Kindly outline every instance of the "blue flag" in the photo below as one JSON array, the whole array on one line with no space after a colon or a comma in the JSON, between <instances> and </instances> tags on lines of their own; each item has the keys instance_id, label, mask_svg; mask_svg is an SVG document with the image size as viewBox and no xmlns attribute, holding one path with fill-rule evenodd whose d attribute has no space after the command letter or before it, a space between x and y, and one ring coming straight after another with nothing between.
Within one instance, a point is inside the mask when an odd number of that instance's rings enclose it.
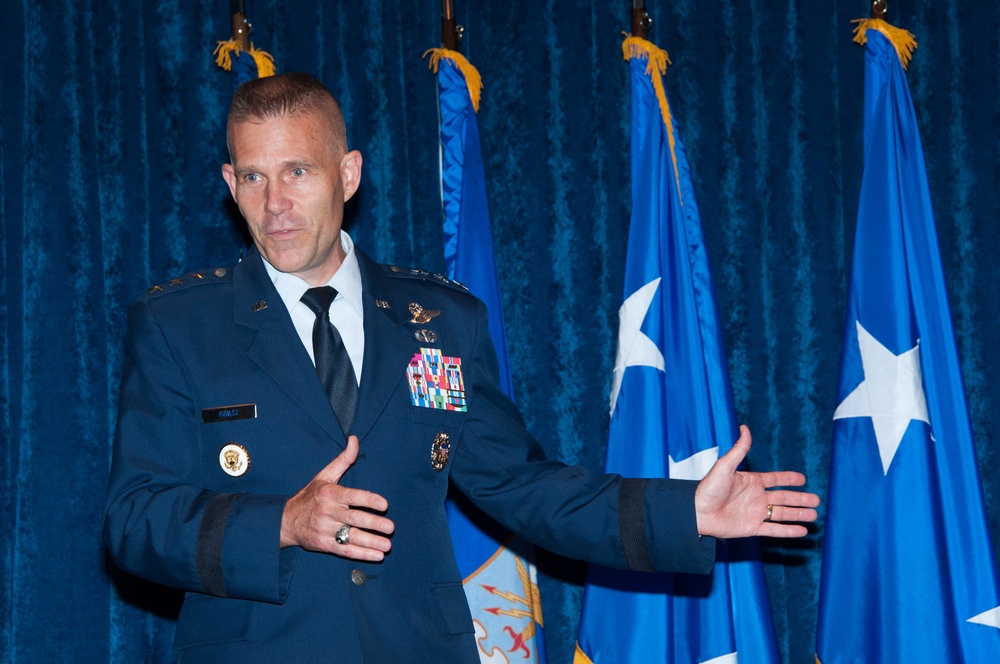
<instances>
[{"instance_id":1,"label":"blue flag","mask_svg":"<svg viewBox=\"0 0 1000 664\"><path fill-rule=\"evenodd\" d=\"M605 471L633 477L667 477L700 480L739 435L711 275L687 159L668 107L661 76L667 67L666 53L645 40L629 37L624 44L625 58L630 60L632 211L617 352L611 395L611 419ZM778 662L767 592L755 540L718 542L718 561L711 576L627 572L592 566L589 571L575 661L579 664L637 662L693 663Z\"/></svg>"},{"instance_id":2,"label":"blue flag","mask_svg":"<svg viewBox=\"0 0 1000 664\"><path fill-rule=\"evenodd\" d=\"M441 132L442 203L444 210L444 253L449 277L464 284L485 303L489 312L489 329L497 353L501 387L510 398L513 394L495 255L487 201L485 177L476 116L481 85L478 72L457 51L432 48L430 64L438 73ZM501 661L493 651L499 647L513 661L546 662L541 605L535 570L527 544L511 535L457 494L448 503L448 518L459 567L475 624L477 642L483 662Z\"/></svg>"},{"instance_id":3,"label":"blue flag","mask_svg":"<svg viewBox=\"0 0 1000 664\"><path fill-rule=\"evenodd\" d=\"M910 34L875 19L862 22L855 41L867 42L865 61L865 134L864 165L835 419L817 634L817 658L822 664L865 662L1000 662L1000 601L972 437L936 235L919 132L901 60L916 46Z\"/></svg>"}]
</instances>

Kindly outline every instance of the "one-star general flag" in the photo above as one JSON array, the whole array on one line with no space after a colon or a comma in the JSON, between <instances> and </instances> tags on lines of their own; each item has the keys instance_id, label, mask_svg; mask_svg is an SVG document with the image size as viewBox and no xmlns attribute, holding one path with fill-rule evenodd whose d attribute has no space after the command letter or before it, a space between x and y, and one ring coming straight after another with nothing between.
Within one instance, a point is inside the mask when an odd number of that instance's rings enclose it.
<instances>
[{"instance_id":1,"label":"one-star general flag","mask_svg":"<svg viewBox=\"0 0 1000 664\"><path fill-rule=\"evenodd\" d=\"M710 270L685 151L672 121L661 77L667 67L667 54L644 39L629 37L622 46L631 71L631 133L632 211L618 343L611 395L611 419L605 471L630 476L700 480L738 436L725 353ZM755 540L718 542L718 561L711 576L625 572L592 566L589 571L575 661L579 664L606 664L630 662L700 663L778 662L767 594Z\"/></svg>"},{"instance_id":2,"label":"one-star general flag","mask_svg":"<svg viewBox=\"0 0 1000 664\"><path fill-rule=\"evenodd\" d=\"M865 43L865 135L864 164L835 421L820 596L816 659L824 664L864 662L1000 662L1000 598L980 486L979 475L939 253L917 123L901 61L916 47L911 35L878 19L862 21L854 40Z\"/></svg>"},{"instance_id":3,"label":"one-star general flag","mask_svg":"<svg viewBox=\"0 0 1000 664\"><path fill-rule=\"evenodd\" d=\"M441 167L445 254L448 276L464 284L485 303L489 312L489 330L497 352L501 388L513 399L512 380L508 362L500 293L487 200L484 170L476 116L482 83L477 70L460 54L450 49L431 49L430 65L438 75L441 133ZM475 625L477 642L482 662L545 662L542 612L535 571L528 546L482 514L458 495L448 503L448 518L459 566Z\"/></svg>"}]
</instances>

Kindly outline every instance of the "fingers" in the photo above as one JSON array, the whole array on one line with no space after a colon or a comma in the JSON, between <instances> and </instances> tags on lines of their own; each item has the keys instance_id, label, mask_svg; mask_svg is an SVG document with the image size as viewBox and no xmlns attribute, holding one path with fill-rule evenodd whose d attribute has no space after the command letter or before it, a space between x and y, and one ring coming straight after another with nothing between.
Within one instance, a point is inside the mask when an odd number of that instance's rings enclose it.
<instances>
[{"instance_id":1,"label":"fingers","mask_svg":"<svg viewBox=\"0 0 1000 664\"><path fill-rule=\"evenodd\" d=\"M367 510L384 511L387 506L386 500L380 495L363 490L348 488L333 484L326 484L319 489L318 511L335 524L334 531L343 524L390 535L395 529L392 520Z\"/></svg>"},{"instance_id":2,"label":"fingers","mask_svg":"<svg viewBox=\"0 0 1000 664\"><path fill-rule=\"evenodd\" d=\"M324 482L318 490L322 499L332 506L341 506L351 509L362 508L382 512L387 510L388 504L385 498L378 494L364 490L345 487L334 483Z\"/></svg>"},{"instance_id":3,"label":"fingers","mask_svg":"<svg viewBox=\"0 0 1000 664\"><path fill-rule=\"evenodd\" d=\"M801 525L769 522L761 524L756 535L777 538L798 538L805 537L808 533L807 527Z\"/></svg>"},{"instance_id":4,"label":"fingers","mask_svg":"<svg viewBox=\"0 0 1000 664\"><path fill-rule=\"evenodd\" d=\"M772 505L772 517L769 522L791 522L806 523L815 521L818 515L816 509L801 507L792 507L781 505Z\"/></svg>"},{"instance_id":5,"label":"fingers","mask_svg":"<svg viewBox=\"0 0 1000 664\"><path fill-rule=\"evenodd\" d=\"M348 542L344 544L337 542L334 535L327 543L326 550L339 556L353 559L371 561L382 561L385 555L391 548L391 541L386 538L356 527L350 527L348 533Z\"/></svg>"},{"instance_id":6,"label":"fingers","mask_svg":"<svg viewBox=\"0 0 1000 664\"><path fill-rule=\"evenodd\" d=\"M794 491L779 490L766 493L769 502L770 513L762 515L762 523L758 525L757 535L778 538L794 538L803 537L808 534L808 529L804 526L798 524L814 522L818 515L814 507L819 505L819 497L814 494Z\"/></svg>"},{"instance_id":7,"label":"fingers","mask_svg":"<svg viewBox=\"0 0 1000 664\"><path fill-rule=\"evenodd\" d=\"M759 476L766 488L770 488L780 486L803 486L806 482L806 477L801 473L794 471L768 471L764 472L754 472L753 474Z\"/></svg>"},{"instance_id":8,"label":"fingers","mask_svg":"<svg viewBox=\"0 0 1000 664\"><path fill-rule=\"evenodd\" d=\"M777 506L784 506L814 508L820 504L820 499L818 495L812 493L792 490L774 490L767 492L767 498L770 504Z\"/></svg>"}]
</instances>

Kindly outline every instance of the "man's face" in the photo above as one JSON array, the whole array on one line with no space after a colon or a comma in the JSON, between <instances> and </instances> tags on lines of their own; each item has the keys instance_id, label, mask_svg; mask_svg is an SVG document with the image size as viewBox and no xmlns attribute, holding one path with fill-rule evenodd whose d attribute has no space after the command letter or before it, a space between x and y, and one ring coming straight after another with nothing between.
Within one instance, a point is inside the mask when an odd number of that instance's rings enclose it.
<instances>
[{"instance_id":1,"label":"man's face","mask_svg":"<svg viewBox=\"0 0 1000 664\"><path fill-rule=\"evenodd\" d=\"M263 257L278 270L296 275L312 285L323 285L336 272L345 256L339 238L342 223L344 203L356 192L360 179L362 158L357 151L338 155L331 124L318 112L234 124L231 140L231 157L234 163L222 166L223 175Z\"/></svg>"}]
</instances>

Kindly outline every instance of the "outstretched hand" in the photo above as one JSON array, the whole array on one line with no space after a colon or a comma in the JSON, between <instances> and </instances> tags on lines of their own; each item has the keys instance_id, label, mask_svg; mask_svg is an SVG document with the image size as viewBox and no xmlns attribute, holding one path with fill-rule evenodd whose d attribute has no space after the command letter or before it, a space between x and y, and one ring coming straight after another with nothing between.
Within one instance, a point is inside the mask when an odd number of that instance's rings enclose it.
<instances>
[{"instance_id":1,"label":"outstretched hand","mask_svg":"<svg viewBox=\"0 0 1000 664\"><path fill-rule=\"evenodd\" d=\"M750 429L741 424L739 439L725 455L719 459L698 486L695 493L695 506L699 534L723 538L736 538L754 536L782 537L787 538L806 536L808 530L801 523L816 521L817 516L816 508L820 501L816 494L788 489L768 490L778 486L789 487L805 485L805 475L794 471L748 472L736 470L751 448Z\"/></svg>"},{"instance_id":2,"label":"outstretched hand","mask_svg":"<svg viewBox=\"0 0 1000 664\"><path fill-rule=\"evenodd\" d=\"M391 547L390 540L381 534L389 535L395 530L392 520L371 512L384 512L388 507L386 499L375 493L341 486L338 481L357 459L360 444L356 436L349 436L345 450L320 471L305 487L287 501L282 516L280 543L282 547L297 545L309 550L330 553L347 558L370 561L380 561ZM337 531L343 526L348 526L349 542L342 544L336 540Z\"/></svg>"}]
</instances>

